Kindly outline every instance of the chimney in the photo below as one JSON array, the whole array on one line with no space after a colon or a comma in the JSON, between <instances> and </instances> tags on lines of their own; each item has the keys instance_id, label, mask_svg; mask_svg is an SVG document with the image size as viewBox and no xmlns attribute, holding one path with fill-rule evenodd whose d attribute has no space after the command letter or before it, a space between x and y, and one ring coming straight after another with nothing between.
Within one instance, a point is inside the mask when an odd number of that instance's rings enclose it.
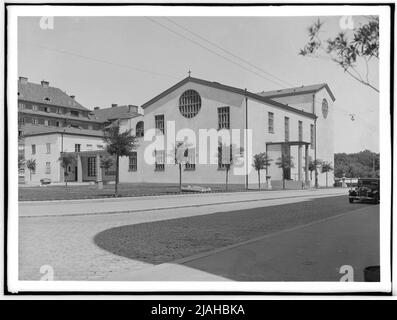
<instances>
[{"instance_id":1,"label":"chimney","mask_svg":"<svg viewBox=\"0 0 397 320\"><path fill-rule=\"evenodd\" d=\"M129 111L129 113L137 112L137 106L132 105L128 105Z\"/></svg>"},{"instance_id":2,"label":"chimney","mask_svg":"<svg viewBox=\"0 0 397 320\"><path fill-rule=\"evenodd\" d=\"M74 100L75 99L75 95L70 95L70 97Z\"/></svg>"},{"instance_id":3,"label":"chimney","mask_svg":"<svg viewBox=\"0 0 397 320\"><path fill-rule=\"evenodd\" d=\"M117 104L111 104L112 109L113 107L117 107L119 105Z\"/></svg>"},{"instance_id":4,"label":"chimney","mask_svg":"<svg viewBox=\"0 0 397 320\"><path fill-rule=\"evenodd\" d=\"M47 88L49 87L49 82L44 80L42 81L41 82L42 87Z\"/></svg>"},{"instance_id":5,"label":"chimney","mask_svg":"<svg viewBox=\"0 0 397 320\"><path fill-rule=\"evenodd\" d=\"M28 80L28 79L29 78L25 77L20 76L19 78L19 82L22 84L27 84Z\"/></svg>"},{"instance_id":6,"label":"chimney","mask_svg":"<svg viewBox=\"0 0 397 320\"><path fill-rule=\"evenodd\" d=\"M94 110L99 110L101 108L99 107L94 107Z\"/></svg>"}]
</instances>

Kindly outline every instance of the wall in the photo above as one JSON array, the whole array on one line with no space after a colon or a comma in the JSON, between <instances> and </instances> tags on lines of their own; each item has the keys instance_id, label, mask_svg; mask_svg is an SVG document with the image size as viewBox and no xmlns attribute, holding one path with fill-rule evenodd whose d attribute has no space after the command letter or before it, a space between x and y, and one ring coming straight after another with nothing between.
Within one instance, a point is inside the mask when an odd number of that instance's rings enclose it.
<instances>
[{"instance_id":1,"label":"wall","mask_svg":"<svg viewBox=\"0 0 397 320\"><path fill-rule=\"evenodd\" d=\"M212 128L218 129L218 107L226 106L230 106L230 122L231 128L243 128L244 124L244 112L245 102L243 96L193 83L188 83L146 108L144 118L145 132L150 129L155 129L155 115L164 114L165 124L169 121L175 121L175 132L177 133L180 129L189 128L195 132L197 138L196 153L198 155L198 135L199 129ZM120 163L121 171L121 181L128 182L155 182L178 183L179 175L178 165L172 164L165 165L165 171L161 172L155 171L155 164L148 164L143 160L144 149L152 143L141 138L139 138L140 145L138 149L138 172L128 172L128 158L123 158ZM183 170L183 183L199 183L203 184L208 183L224 183L225 179L225 174L224 170L218 170L218 164L209 165L199 164L196 159L196 171L190 171ZM179 98L182 93L190 89L196 90L200 94L202 103L199 113L194 117L190 119L183 117L179 110ZM231 172L229 178L229 183L240 184L245 182L244 176L235 175ZM130 124L133 128L139 119L130 119ZM165 138L169 134L166 127ZM209 154L209 144L207 147L207 154ZM176 141L174 137L171 141Z\"/></svg>"},{"instance_id":2,"label":"wall","mask_svg":"<svg viewBox=\"0 0 397 320\"><path fill-rule=\"evenodd\" d=\"M266 151L266 143L273 142L285 142L284 118L289 117L289 141L299 141L299 131L298 122L302 120L302 142L310 142L310 125L314 123L314 119L287 110L250 99L248 109L248 127L253 130L253 155ZM273 159L268 170L272 180L282 180L282 170L275 164L280 156L281 158L281 149L279 145L268 145L269 159ZM291 146L291 155L293 158L294 168L291 169L291 179L298 180L298 146ZM249 175L249 185L258 186L258 175L256 171L252 170ZM268 112L274 112L274 133L269 133L268 128ZM304 173L303 168L305 163L304 158L306 148L302 145L301 166L301 176L304 180ZM264 186L266 179L266 170L261 170L261 182ZM309 147L309 156L314 156L314 150Z\"/></svg>"},{"instance_id":3,"label":"wall","mask_svg":"<svg viewBox=\"0 0 397 320\"><path fill-rule=\"evenodd\" d=\"M333 106L334 104L326 89L324 88L315 94L315 105L316 115L318 116L317 123L317 159L320 159L324 161L331 162L334 167L334 110ZM318 174L319 186L326 186L326 174L321 172L319 169ZM324 118L322 111L322 101L325 97L328 103L328 113L327 118ZM333 171L328 173L328 186L332 186L334 182L334 176Z\"/></svg>"},{"instance_id":4,"label":"wall","mask_svg":"<svg viewBox=\"0 0 397 320\"><path fill-rule=\"evenodd\" d=\"M44 178L48 178L52 181L59 181L59 177L60 173L57 169L59 166L58 158L59 159L60 146L59 141L59 134L50 134L48 135L30 136L24 138L25 146L25 161L32 159L36 160L36 173L31 176L32 179L30 181L30 171L27 169L25 169L25 184L33 183L35 184L40 183L40 179ZM46 162L51 162L51 173L46 175L45 170L45 166ZM51 143L51 151L48 155L46 152L46 143ZM32 148L32 144L36 144L36 153L34 156L31 152Z\"/></svg>"},{"instance_id":5,"label":"wall","mask_svg":"<svg viewBox=\"0 0 397 320\"><path fill-rule=\"evenodd\" d=\"M58 133L52 134L29 136L25 137L25 159L36 159L36 174L32 175L32 181L30 181L29 170L25 170L25 183L40 183L40 179L45 178L49 178L53 182L60 182L61 180L60 173L61 175L61 169L59 161L62 145L62 141L63 139L63 152L75 152L75 144L81 144L81 151L94 150L99 150L98 145L104 145L102 138L98 137L83 136L64 134L62 139L62 135ZM71 165L71 170L68 177L68 181L75 181L75 166ZM45 171L45 162L51 162L51 173L46 175ZM46 143L51 143L51 154L46 153ZM36 155L31 155L31 145L36 144ZM93 145L91 149L87 145L89 144Z\"/></svg>"},{"instance_id":6,"label":"wall","mask_svg":"<svg viewBox=\"0 0 397 320\"><path fill-rule=\"evenodd\" d=\"M313 93L307 93L309 94L294 95L290 96L280 97L271 98L271 99L279 102L293 107L299 110L302 110L309 113L313 113Z\"/></svg>"}]
</instances>

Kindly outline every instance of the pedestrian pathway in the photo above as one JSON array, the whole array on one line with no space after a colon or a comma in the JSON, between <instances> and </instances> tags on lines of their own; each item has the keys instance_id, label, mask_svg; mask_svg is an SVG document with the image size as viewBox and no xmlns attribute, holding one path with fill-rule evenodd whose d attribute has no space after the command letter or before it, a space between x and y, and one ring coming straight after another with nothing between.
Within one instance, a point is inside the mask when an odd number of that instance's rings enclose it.
<instances>
[{"instance_id":1,"label":"pedestrian pathway","mask_svg":"<svg viewBox=\"0 0 397 320\"><path fill-rule=\"evenodd\" d=\"M103 214L108 213L136 212L180 208L197 207L211 205L261 201L287 198L316 197L323 197L341 195L348 193L346 189L337 188L333 189L303 190L265 191L222 193L198 194L171 195L123 198L99 199L77 200L51 201L27 201L19 202L19 217L25 217L53 216L72 215Z\"/></svg>"}]
</instances>

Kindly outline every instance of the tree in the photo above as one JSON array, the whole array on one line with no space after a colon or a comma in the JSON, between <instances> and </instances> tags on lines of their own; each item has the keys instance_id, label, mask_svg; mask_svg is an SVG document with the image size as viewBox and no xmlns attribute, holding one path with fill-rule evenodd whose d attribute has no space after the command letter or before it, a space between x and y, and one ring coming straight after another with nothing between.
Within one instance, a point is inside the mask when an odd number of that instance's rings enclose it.
<instances>
[{"instance_id":1,"label":"tree","mask_svg":"<svg viewBox=\"0 0 397 320\"><path fill-rule=\"evenodd\" d=\"M243 154L243 149L241 148L237 148L236 145L231 145L229 146L220 142L218 144L218 163L220 167L225 169L225 190L228 191L229 172L232 166L238 164L241 158L242 152Z\"/></svg>"},{"instance_id":2,"label":"tree","mask_svg":"<svg viewBox=\"0 0 397 320\"><path fill-rule=\"evenodd\" d=\"M118 197L119 171L119 158L125 156L130 156L133 151L138 147L137 138L133 135L131 135L131 130L127 130L123 132L120 132L120 126L118 122L114 124L104 130L104 137L103 139L106 144L106 150L110 155L114 155L116 158L116 171L115 188L115 192L114 196Z\"/></svg>"},{"instance_id":3,"label":"tree","mask_svg":"<svg viewBox=\"0 0 397 320\"><path fill-rule=\"evenodd\" d=\"M285 184L286 176L286 172L292 168L294 168L293 157L289 155L285 154L282 155L282 156L277 159L276 165L280 168L282 169L282 174L283 186L284 191L285 189Z\"/></svg>"},{"instance_id":4,"label":"tree","mask_svg":"<svg viewBox=\"0 0 397 320\"><path fill-rule=\"evenodd\" d=\"M266 169L269 166L272 159L268 159L266 152L261 152L263 153L255 154L253 158L253 163L252 165L258 173L258 183L259 189L261 189L260 182L260 172L262 169Z\"/></svg>"},{"instance_id":5,"label":"tree","mask_svg":"<svg viewBox=\"0 0 397 320\"><path fill-rule=\"evenodd\" d=\"M328 172L332 171L333 169L332 164L333 163L329 162L324 161L323 163L322 161L321 167L321 171L322 173L326 173L326 187L328 187Z\"/></svg>"},{"instance_id":6,"label":"tree","mask_svg":"<svg viewBox=\"0 0 397 320\"><path fill-rule=\"evenodd\" d=\"M100 167L105 170L107 170L113 166L114 162L112 158L110 157L101 157L100 162Z\"/></svg>"},{"instance_id":7,"label":"tree","mask_svg":"<svg viewBox=\"0 0 397 320\"><path fill-rule=\"evenodd\" d=\"M173 153L175 164L177 164L179 168L179 190L182 191L182 165L188 163L189 163L189 149L192 145L186 140L184 141L180 141L176 142L175 149L174 147ZM194 149L190 149L190 152L194 152Z\"/></svg>"},{"instance_id":8,"label":"tree","mask_svg":"<svg viewBox=\"0 0 397 320\"><path fill-rule=\"evenodd\" d=\"M31 180L32 173L34 173L36 169L36 160L34 159L30 159L26 161L26 166L28 169L30 173L30 182Z\"/></svg>"},{"instance_id":9,"label":"tree","mask_svg":"<svg viewBox=\"0 0 397 320\"><path fill-rule=\"evenodd\" d=\"M319 20L319 19L308 28L309 41L300 51L299 55L328 59L340 66L344 72L354 79L377 92L380 91L369 81L369 60L374 59L379 60L379 19L377 16L370 17L368 22L353 30L353 34L350 38L345 32L338 33L335 37L324 41L320 37L324 23ZM364 71L358 71L357 62L363 65Z\"/></svg>"},{"instance_id":10,"label":"tree","mask_svg":"<svg viewBox=\"0 0 397 320\"><path fill-rule=\"evenodd\" d=\"M61 153L61 155L59 159L61 167L63 168L64 175L65 187L67 187L67 178L69 174L68 169L68 168L75 160L75 158L71 155Z\"/></svg>"},{"instance_id":11,"label":"tree","mask_svg":"<svg viewBox=\"0 0 397 320\"><path fill-rule=\"evenodd\" d=\"M312 172L315 171L315 185L316 189L318 187L317 170L321 165L322 164L322 160L321 159L317 159L313 160L310 158L309 159L308 169L310 173L310 180L312 180Z\"/></svg>"},{"instance_id":12,"label":"tree","mask_svg":"<svg viewBox=\"0 0 397 320\"><path fill-rule=\"evenodd\" d=\"M344 153L336 153L334 156L334 167L335 177L341 178L344 176L348 178L355 178L360 177L364 178L373 177L379 177L380 165L380 154L372 152L369 150L365 150L360 152L348 154Z\"/></svg>"},{"instance_id":13,"label":"tree","mask_svg":"<svg viewBox=\"0 0 397 320\"><path fill-rule=\"evenodd\" d=\"M22 171L25 165L25 161L24 154L19 153L18 156L18 170L21 171Z\"/></svg>"}]
</instances>

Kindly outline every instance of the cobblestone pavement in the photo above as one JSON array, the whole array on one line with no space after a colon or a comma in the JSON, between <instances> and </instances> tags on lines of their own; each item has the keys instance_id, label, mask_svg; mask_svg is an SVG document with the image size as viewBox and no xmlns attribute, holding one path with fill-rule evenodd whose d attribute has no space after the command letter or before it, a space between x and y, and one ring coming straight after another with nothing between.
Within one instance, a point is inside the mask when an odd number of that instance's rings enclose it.
<instances>
[{"instance_id":1,"label":"cobblestone pavement","mask_svg":"<svg viewBox=\"0 0 397 320\"><path fill-rule=\"evenodd\" d=\"M304 202L311 198L297 198L249 202L234 204L227 204L166 210L160 210L130 213L77 216L41 217L24 217L19 219L19 279L24 280L37 280L41 278L40 269L41 265L51 265L54 269L55 280L100 280L112 274L123 273L127 271L140 270L152 265L152 262L120 256L109 251L102 249L95 244L93 238L99 233L112 228L128 225L209 214L261 207L268 207L283 204ZM146 241L147 234L142 233L142 241ZM319 218L313 215L313 219Z\"/></svg>"}]
</instances>

